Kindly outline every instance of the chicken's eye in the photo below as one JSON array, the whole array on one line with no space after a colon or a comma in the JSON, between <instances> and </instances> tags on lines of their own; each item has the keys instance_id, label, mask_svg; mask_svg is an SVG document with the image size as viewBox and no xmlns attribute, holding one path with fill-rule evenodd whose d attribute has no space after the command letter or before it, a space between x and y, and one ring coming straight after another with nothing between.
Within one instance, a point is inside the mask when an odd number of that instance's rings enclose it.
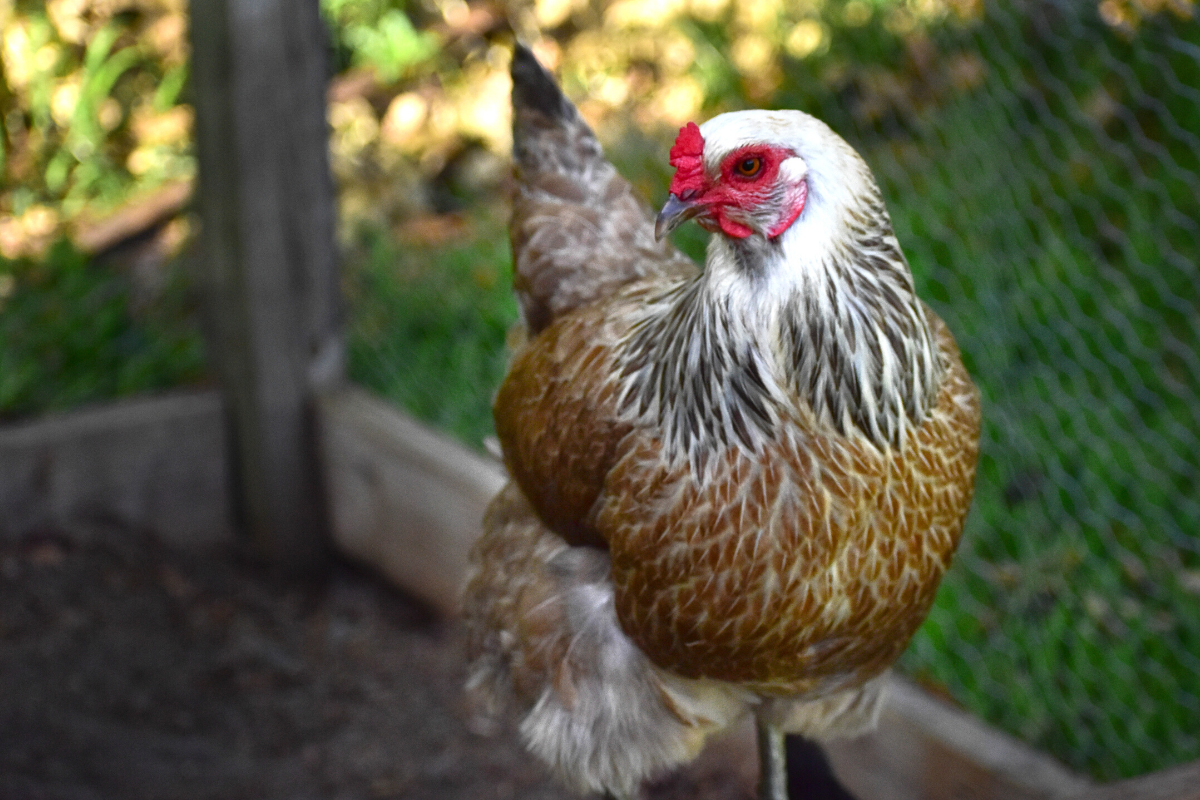
<instances>
[{"instance_id":1,"label":"chicken's eye","mask_svg":"<svg viewBox=\"0 0 1200 800\"><path fill-rule=\"evenodd\" d=\"M752 178L758 175L762 168L763 162L760 157L747 157L740 160L736 163L734 168L736 173L743 177Z\"/></svg>"}]
</instances>

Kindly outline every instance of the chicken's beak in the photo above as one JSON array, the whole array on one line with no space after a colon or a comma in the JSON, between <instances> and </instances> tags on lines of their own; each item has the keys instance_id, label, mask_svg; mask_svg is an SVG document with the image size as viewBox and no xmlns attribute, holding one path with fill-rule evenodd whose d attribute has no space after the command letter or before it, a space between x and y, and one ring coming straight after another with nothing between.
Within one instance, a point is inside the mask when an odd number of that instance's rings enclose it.
<instances>
[{"instance_id":1,"label":"chicken's beak","mask_svg":"<svg viewBox=\"0 0 1200 800\"><path fill-rule=\"evenodd\" d=\"M705 206L695 198L683 200L673 194L669 194L668 198L657 217L655 225L655 236L657 241L662 239L684 222L698 215L704 210Z\"/></svg>"}]
</instances>

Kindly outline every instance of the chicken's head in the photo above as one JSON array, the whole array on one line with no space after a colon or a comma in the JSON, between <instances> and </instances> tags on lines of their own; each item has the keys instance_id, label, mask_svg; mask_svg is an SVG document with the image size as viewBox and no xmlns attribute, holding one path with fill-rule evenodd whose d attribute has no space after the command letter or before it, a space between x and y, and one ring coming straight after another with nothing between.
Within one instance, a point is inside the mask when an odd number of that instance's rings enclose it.
<instances>
[{"instance_id":1,"label":"chicken's head","mask_svg":"<svg viewBox=\"0 0 1200 800\"><path fill-rule=\"evenodd\" d=\"M670 153L670 164L676 168L668 199L656 221L656 237L661 238L688 219L694 219L706 229L738 240L757 235L773 241L810 214L804 213L813 205L850 205L864 187L863 180L874 186L868 170L854 150L822 122L800 111L745 111L723 114L699 126L691 122L682 128ZM850 191L851 197L838 197Z\"/></svg>"}]
</instances>

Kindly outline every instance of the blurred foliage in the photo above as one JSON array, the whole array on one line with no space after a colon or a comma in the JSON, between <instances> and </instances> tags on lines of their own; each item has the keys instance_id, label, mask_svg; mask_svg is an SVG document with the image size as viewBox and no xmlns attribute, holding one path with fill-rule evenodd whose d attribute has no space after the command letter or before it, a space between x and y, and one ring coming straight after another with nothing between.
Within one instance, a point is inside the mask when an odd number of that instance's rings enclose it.
<instances>
[{"instance_id":1,"label":"blurred foliage","mask_svg":"<svg viewBox=\"0 0 1200 800\"><path fill-rule=\"evenodd\" d=\"M0 416L15 416L195 381L203 374L202 348L178 266L161 264L143 281L154 286L155 303L139 303L135 268L120 268L115 262L95 263L68 240L125 205L169 181L189 181L194 173L191 145L192 110L184 101L188 67L184 0L0 0L0 353ZM187 236L168 237L176 254Z\"/></svg>"},{"instance_id":2,"label":"blurred foliage","mask_svg":"<svg viewBox=\"0 0 1200 800\"><path fill-rule=\"evenodd\" d=\"M439 45L437 37L428 31L418 32L404 11L403 4L394 6L382 0L322 0L322 11L330 26L335 48L335 68L339 73L344 66L371 69L382 83L395 83L411 68L428 61L438 53Z\"/></svg>"},{"instance_id":3,"label":"blurred foliage","mask_svg":"<svg viewBox=\"0 0 1200 800\"><path fill-rule=\"evenodd\" d=\"M166 181L191 177L195 169L190 154L191 108L181 100L187 77L186 23L183 0L0 0L0 176L0 255L12 259L25 255L40 255L71 223L106 212L130 196Z\"/></svg>"},{"instance_id":4,"label":"blurred foliage","mask_svg":"<svg viewBox=\"0 0 1200 800\"><path fill-rule=\"evenodd\" d=\"M653 203L665 196L668 145L681 123L748 106L796 107L820 116L857 146L877 173L921 291L953 328L985 396L985 430L976 504L960 556L902 666L980 715L1099 778L1129 776L1200 756L1200 501L1200 428L1195 410L1200 392L1200 212L1200 30L1190 0L1054 1L906 0L321 0L331 26L330 153L339 192L352 376L478 446L490 429L489 400L504 367L504 331L517 315L508 288L509 256L501 223L509 147L508 42L518 34L559 74L617 163ZM168 289L162 314L132 313L121 273L89 264L65 245L45 249L74 225L164 180L192 176L183 0L0 0L0 167L0 413L75 403L88 381L111 393L191 379L199 367L198 340L182 337L169 318L186 316L186 295ZM705 236L692 225L678 232L680 246L699 258Z\"/></svg>"}]
</instances>

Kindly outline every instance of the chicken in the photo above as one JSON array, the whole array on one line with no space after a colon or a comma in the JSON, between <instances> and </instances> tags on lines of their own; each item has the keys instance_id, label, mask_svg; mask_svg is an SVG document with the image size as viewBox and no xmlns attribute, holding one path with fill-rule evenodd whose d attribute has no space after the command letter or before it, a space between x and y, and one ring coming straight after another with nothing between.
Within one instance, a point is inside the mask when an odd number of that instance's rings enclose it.
<instances>
[{"instance_id":1,"label":"chicken","mask_svg":"<svg viewBox=\"0 0 1200 800\"><path fill-rule=\"evenodd\" d=\"M959 540L973 490L980 420L980 400L947 327L914 293L913 281L872 174L857 153L823 123L799 111L742 111L683 127L669 155L676 174L657 220L605 157L592 132L530 52L518 45L512 60L516 189L511 229L517 291L527 333L493 402L496 427L511 481L490 504L464 599L470 650L469 689L490 714L513 708L525 745L572 788L632 798L643 779L692 759L709 736L751 713L759 724L764 797L782 797L782 731L823 739L858 733L875 724L887 672L924 618ZM664 235L690 218L712 233L703 270L671 248Z\"/></svg>"}]
</instances>

